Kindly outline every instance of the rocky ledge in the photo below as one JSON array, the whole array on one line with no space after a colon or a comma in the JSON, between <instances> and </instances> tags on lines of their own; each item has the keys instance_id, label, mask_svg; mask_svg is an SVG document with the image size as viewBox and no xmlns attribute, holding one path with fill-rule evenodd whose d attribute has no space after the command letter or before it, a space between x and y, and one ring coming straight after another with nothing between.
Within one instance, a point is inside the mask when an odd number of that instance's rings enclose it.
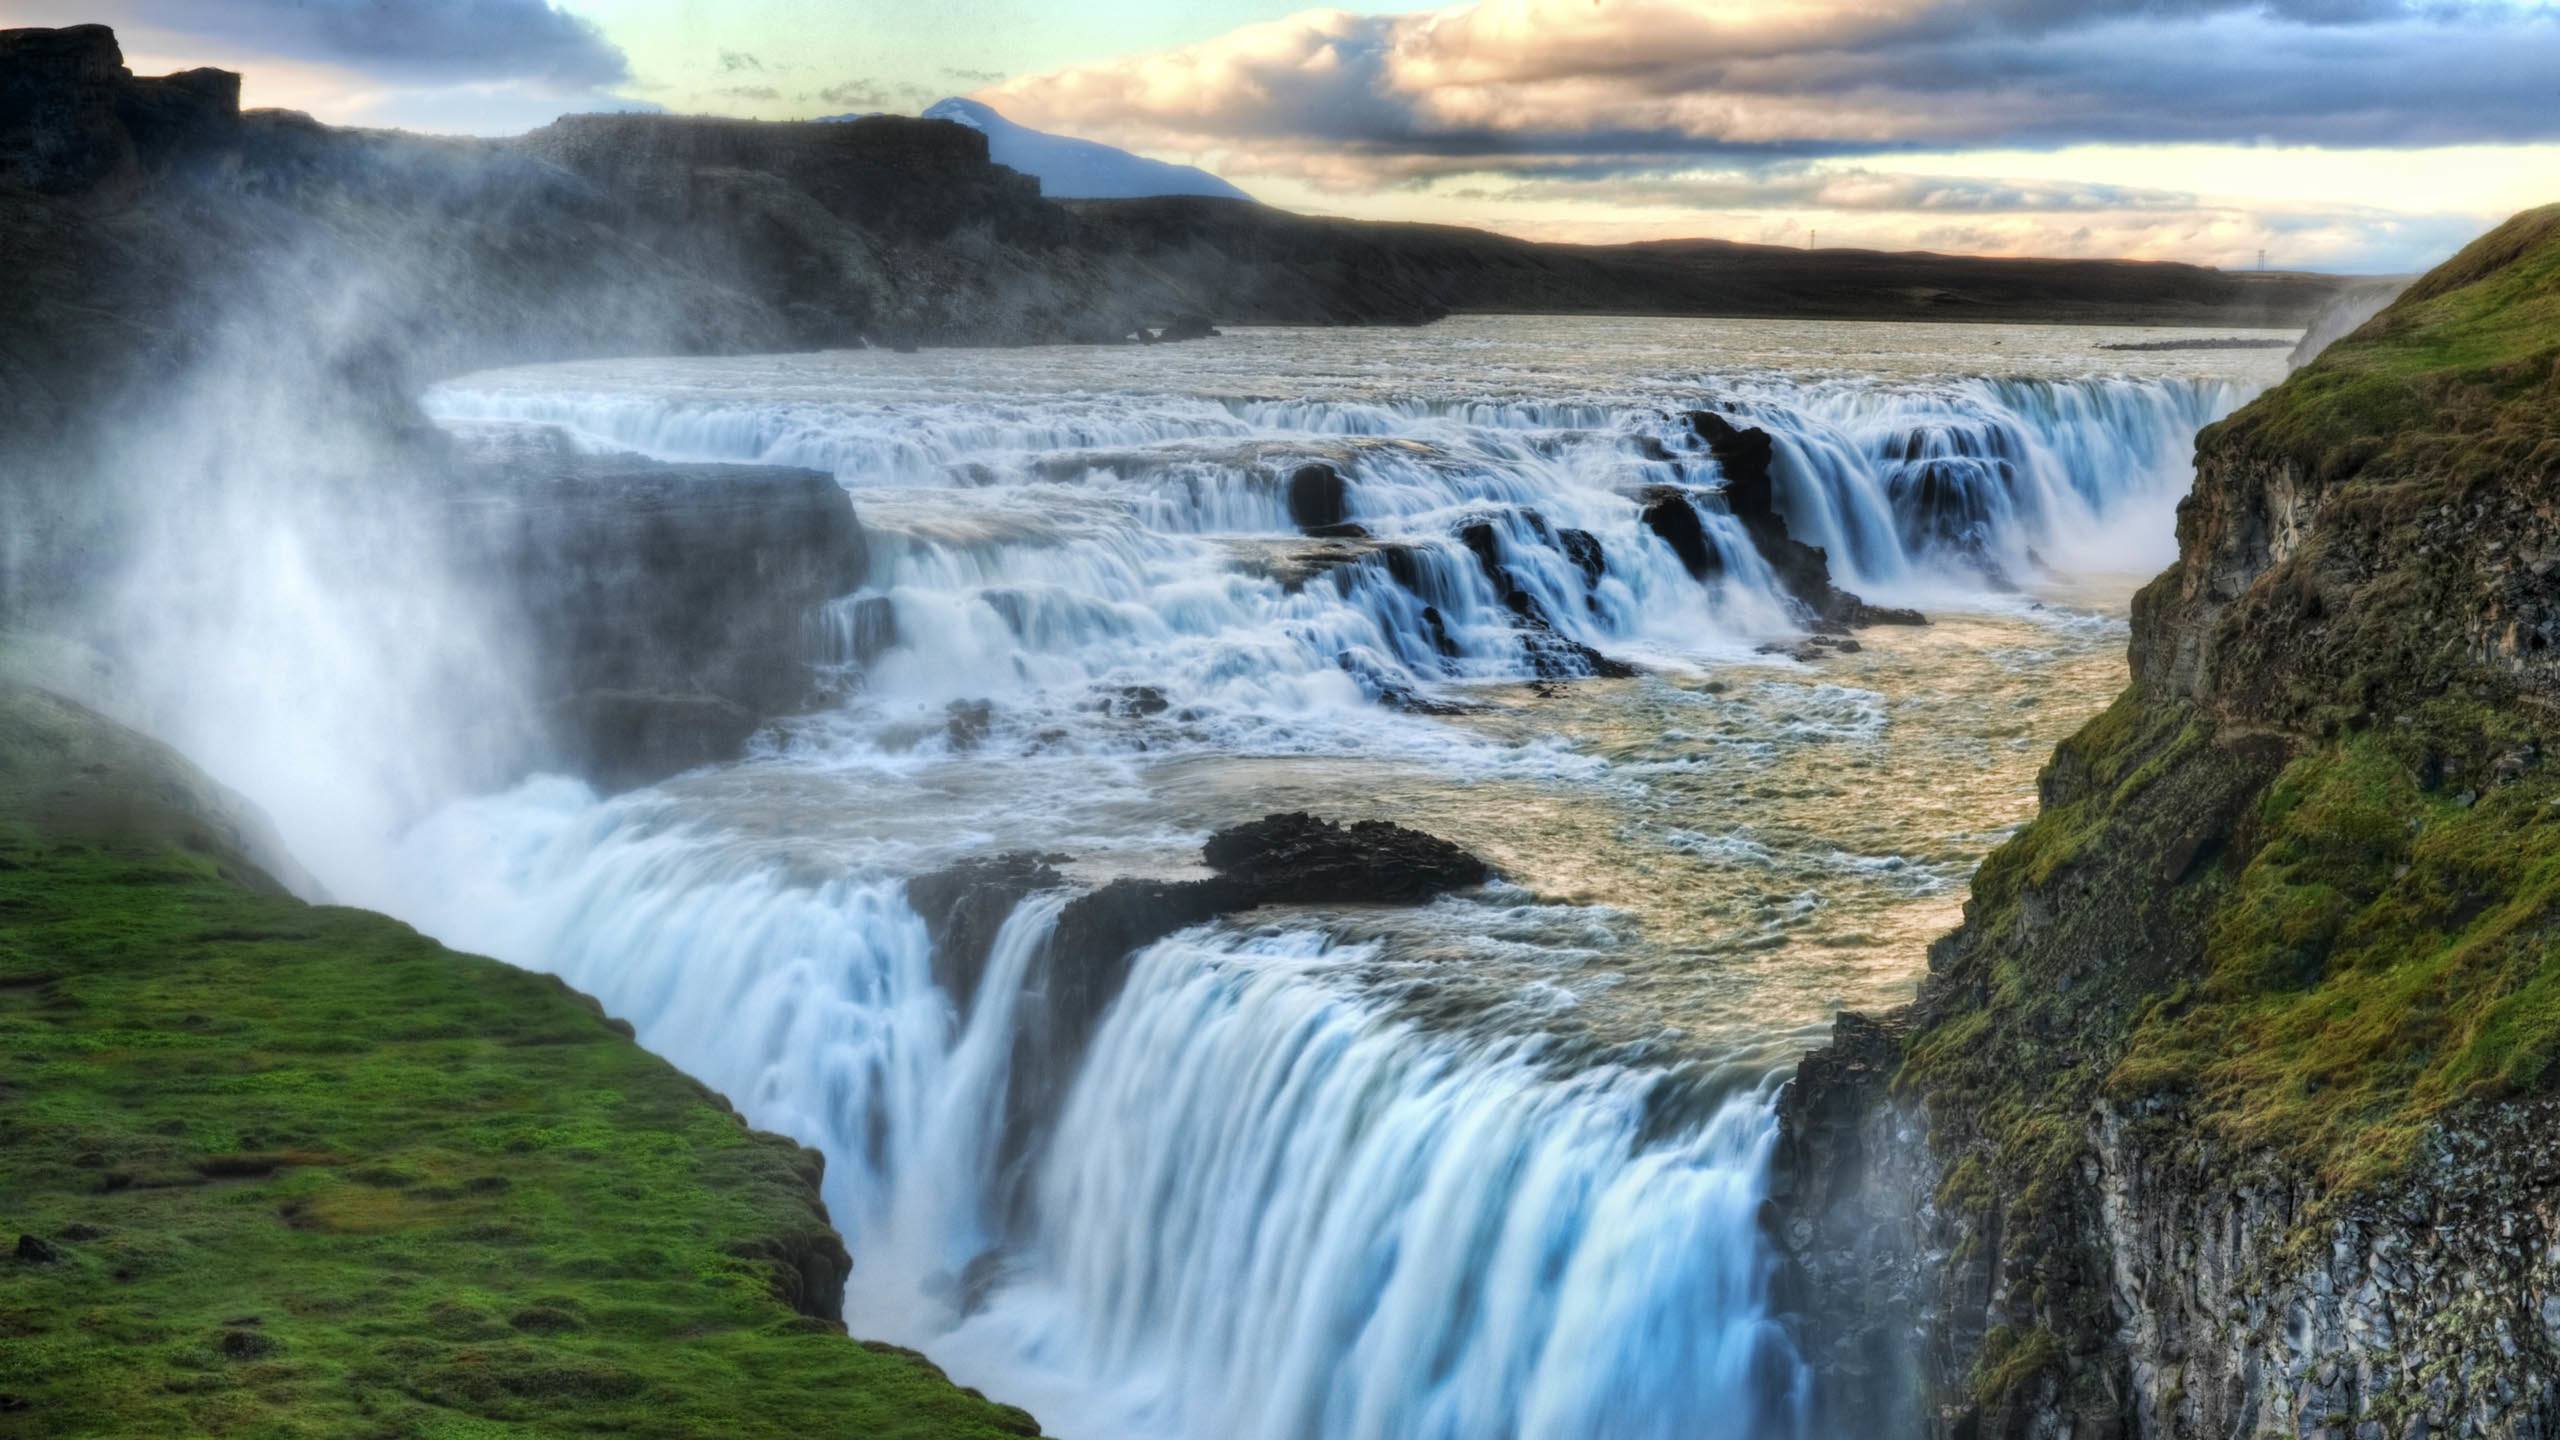
<instances>
[{"instance_id":1,"label":"rocky ledge","mask_svg":"<svg viewBox=\"0 0 2560 1440\"><path fill-rule=\"evenodd\" d=\"M2041 778L2042 813L1980 868L1962 927L1933 947L1919 1001L1887 1023L1843 1016L1838 1051L1810 1060L1785 1095L1770 1230L1790 1259L1790 1300L1842 1415L1909 1414L1914 1431L1953 1437L2550 1437L2560 1424L2560 772L2560 459L2560 206L2517 216L2426 277L2279 387L2201 437L2196 490L2180 511L2180 561L2137 597L2129 691L2057 752Z\"/></svg>"},{"instance_id":2,"label":"rocky ledge","mask_svg":"<svg viewBox=\"0 0 2560 1440\"><path fill-rule=\"evenodd\" d=\"M1181 879L1122 877L1083 891L1066 902L1026 984L1044 995L1040 1008L1017 1017L1007 1100L1005 1155L1017 1172L1063 1098L1095 1026L1124 983L1138 950L1181 929L1267 905L1416 904L1488 881L1493 873L1483 861L1451 842L1383 820L1342 824L1292 811L1220 830L1202 848L1209 876ZM1071 857L1013 853L964 862L908 882L908 897L933 936L936 981L965 1011L973 1003L998 933L1021 900L1035 892L1074 888L1059 867Z\"/></svg>"}]
</instances>

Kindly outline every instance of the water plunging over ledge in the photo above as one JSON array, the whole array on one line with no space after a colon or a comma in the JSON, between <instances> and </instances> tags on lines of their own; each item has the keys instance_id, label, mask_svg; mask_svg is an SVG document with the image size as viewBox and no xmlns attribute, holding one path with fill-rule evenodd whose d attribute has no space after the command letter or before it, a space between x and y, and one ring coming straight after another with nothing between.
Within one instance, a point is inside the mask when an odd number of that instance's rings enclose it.
<instances>
[{"instance_id":1,"label":"water plunging over ledge","mask_svg":"<svg viewBox=\"0 0 2560 1440\"><path fill-rule=\"evenodd\" d=\"M809 627L841 703L774 728L754 759L608 800L556 778L446 808L402 839L398 873L436 876L436 890L371 896L449 941L562 974L764 1124L826 1151L828 1204L858 1259L847 1315L856 1333L911 1342L1070 1437L1800 1437L1810 1384L1772 1302L1757 1223L1773 1076L1840 1006L1888 1004L1907 990L1981 854L2029 811L2040 758L2121 685L2124 595L2167 555L2193 434L2260 384L2245 354L2095 352L2116 331L1475 318L1411 332L1247 332L1184 348L611 362L469 376L429 397L448 425L561 425L582 443L679 458L816 464L846 483L868 538L868 578ZM1060 891L1023 899L996 938L965 1014L946 993L904 880L966 856L1023 848L1064 854L1067 881L1188 873L1210 828L1288 808L1412 824L1484 854L1504 879L1415 909L1266 908L1149 946L1067 1074L1015 1075L1010 1032L1047 1000ZM1773 435L1779 509L1871 601L1925 605L1937 620L1810 663L1755 652L1802 626L1722 505L1717 470L1680 417L1703 408ZM1645 515L1665 500L1691 508L1715 558L1702 572ZM1056 1089L1037 1137L1007 1135L1007 1097L1028 1084ZM1290 477L1318 463L1344 478L1335 512L1311 518ZM1588 678L1594 655L1637 663L1636 678Z\"/></svg>"}]
</instances>

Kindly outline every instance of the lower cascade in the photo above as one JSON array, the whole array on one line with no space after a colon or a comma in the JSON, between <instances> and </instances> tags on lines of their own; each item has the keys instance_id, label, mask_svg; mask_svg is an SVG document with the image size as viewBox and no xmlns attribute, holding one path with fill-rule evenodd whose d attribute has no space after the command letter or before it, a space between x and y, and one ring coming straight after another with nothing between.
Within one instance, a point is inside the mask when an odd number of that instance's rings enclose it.
<instances>
[{"instance_id":1,"label":"lower cascade","mask_svg":"<svg viewBox=\"0 0 2560 1440\"><path fill-rule=\"evenodd\" d=\"M2250 382L2172 357L2145 375L1996 381L1926 372L1837 377L1778 363L1665 376L1657 341L1584 320L1485 334L1522 393L1397 363L1403 336L1245 335L1194 355L845 355L558 366L466 378L429 399L466 445L537 427L584 450L824 468L851 493L861 573L804 625L821 703L760 733L743 758L607 797L558 775L442 806L345 886L454 943L559 974L762 1125L825 1153L824 1201L856 1259L845 1307L853 1331L911 1346L1063 1435L1358 1440L1826 1440L1835 1435L1767 1215L1777 1079L1839 1009L1907 995L1913 955L1952 918L1972 866L2032 805L2035 758L2083 714L2045 698L2115 684L2128 579L2162 556L2193 432L2246 398ZM1405 824L1481 854L1495 878L1383 905L1198 878L1208 832L1288 809ZM987 863L1017 878L963 924L912 898L917 878Z\"/></svg>"},{"instance_id":2,"label":"lower cascade","mask_svg":"<svg viewBox=\"0 0 2560 1440\"><path fill-rule=\"evenodd\" d=\"M548 814L453 811L414 837L421 868L468 874L469 856L518 840L486 885L459 891L431 923L501 954L536 957L634 1023L640 1040L731 1095L757 1121L816 1144L829 1158L826 1199L860 1259L846 1308L872 1328L901 1316L961 1374L1041 1399L1070 1432L1283 1437L1801 1436L1811 1380L1770 1308L1771 1257L1757 1230L1774 1121L1764 1088L1735 1089L1673 1065L1584 1053L1542 1035L1439 1031L1358 990L1379 949L1288 926L1189 929L1141 951L1035 1156L1028 1216L1010 1223L998 1185L1013 1016L1029 1004L1064 894L1026 896L1003 923L966 1016L933 987L926 927L891 884L794 888L767 872L704 873L644 822L602 829L563 785L513 797Z\"/></svg>"}]
</instances>

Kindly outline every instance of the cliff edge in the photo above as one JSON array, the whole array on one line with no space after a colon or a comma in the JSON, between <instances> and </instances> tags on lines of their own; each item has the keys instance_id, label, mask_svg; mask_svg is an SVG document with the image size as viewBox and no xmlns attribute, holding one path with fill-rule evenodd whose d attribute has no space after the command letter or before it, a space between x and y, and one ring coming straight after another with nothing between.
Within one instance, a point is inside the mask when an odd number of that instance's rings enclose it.
<instances>
[{"instance_id":1,"label":"cliff edge","mask_svg":"<svg viewBox=\"0 0 2560 1440\"><path fill-rule=\"evenodd\" d=\"M2180 560L2136 599L2131 686L2111 709L2060 747L2041 779L2041 814L1982 865L1962 927L1934 946L1919 1001L1887 1025L1845 1016L1841 1035L1874 1063L1810 1065L1786 1100L1776 1232L1797 1263L1808 1320L1857 1403L1907 1405L1934 1434L1983 1436L2548 1436L2560 1423L2560 766L2560 297L2560 206L2520 214L2438 268L2280 387L2200 436L2196 488L2180 509Z\"/></svg>"}]
</instances>

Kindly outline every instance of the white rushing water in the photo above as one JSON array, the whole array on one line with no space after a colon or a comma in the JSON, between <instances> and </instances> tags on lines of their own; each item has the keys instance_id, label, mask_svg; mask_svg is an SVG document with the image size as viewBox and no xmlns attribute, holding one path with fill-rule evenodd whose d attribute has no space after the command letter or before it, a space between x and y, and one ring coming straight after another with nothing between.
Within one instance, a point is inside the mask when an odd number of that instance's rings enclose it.
<instances>
[{"instance_id":1,"label":"white rushing water","mask_svg":"<svg viewBox=\"0 0 2560 1440\"><path fill-rule=\"evenodd\" d=\"M1842 1005L1903 995L1978 855L2026 811L2040 753L2120 683L2120 583L2064 593L2074 576L2145 573L2166 559L2194 433L2261 383L2208 352L2099 353L2103 331L1487 318L1404 332L1248 332L1184 348L604 362L469 376L429 397L448 425L552 424L585 444L670 458L822 466L849 487L870 548L865 583L809 622L840 701L770 732L754 760L608 800L556 777L448 807L402 836L384 903L450 942L562 974L761 1123L825 1151L827 1204L857 1257L851 1327L915 1345L1069 1437L1809 1438L1813 1385L1770 1302L1771 1258L1757 1230L1776 1070ZM1075 886L1116 874L1180 874L1216 826L1288 807L1403 821L1487 854L1505 880L1416 910L1264 910L1150 945L1065 1075L1014 1075L1016 1031L1048 1001L1060 891L1029 897L1003 926L966 1013L944 992L904 879L973 853L1063 851ZM1723 505L1718 470L1681 416L1703 408L1772 434L1778 509L1850 589L1939 617L1815 665L1754 654L1806 625ZM1352 535L1300 535L1289 477L1314 462L1335 467ZM1701 576L1643 516L1662 502L1689 507L1716 558Z\"/></svg>"}]
</instances>

